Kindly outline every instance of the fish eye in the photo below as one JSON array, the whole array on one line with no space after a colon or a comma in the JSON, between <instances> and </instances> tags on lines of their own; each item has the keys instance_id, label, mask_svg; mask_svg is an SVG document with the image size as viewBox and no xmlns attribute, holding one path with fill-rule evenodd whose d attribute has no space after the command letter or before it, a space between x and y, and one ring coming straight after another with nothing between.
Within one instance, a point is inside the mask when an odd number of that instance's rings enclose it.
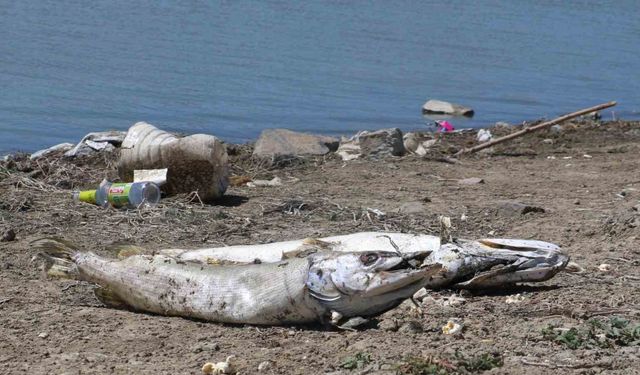
<instances>
[{"instance_id":1,"label":"fish eye","mask_svg":"<svg viewBox=\"0 0 640 375\"><path fill-rule=\"evenodd\" d=\"M360 256L360 261L366 266L368 266L372 264L378 260L379 258L379 256L377 254L373 253L365 253Z\"/></svg>"}]
</instances>

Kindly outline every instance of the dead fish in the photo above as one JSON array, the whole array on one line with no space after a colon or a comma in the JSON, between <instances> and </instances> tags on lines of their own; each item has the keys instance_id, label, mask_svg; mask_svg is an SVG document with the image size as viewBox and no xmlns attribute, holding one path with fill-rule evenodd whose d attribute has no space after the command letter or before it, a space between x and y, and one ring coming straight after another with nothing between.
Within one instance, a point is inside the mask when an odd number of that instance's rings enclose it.
<instances>
[{"instance_id":1,"label":"dead fish","mask_svg":"<svg viewBox=\"0 0 640 375\"><path fill-rule=\"evenodd\" d=\"M539 282L547 280L566 268L570 258L563 249L552 243L535 240L513 239L481 239L476 241L462 240L441 244L439 237L424 235L412 235L400 233L370 232L364 232L346 235L314 239L297 240L254 245L242 245L226 247L185 250L168 249L159 251L164 254L171 254L180 260L206 262L248 262L256 258L263 262L273 262L282 260L289 256L310 251L360 252L370 248L395 250L399 254L411 253L417 251L427 251L431 253L425 260L425 264L439 264L443 266L442 277L434 278L426 281L425 287L429 289L455 288L468 289L484 289L500 287L526 282Z\"/></svg>"},{"instance_id":2,"label":"dead fish","mask_svg":"<svg viewBox=\"0 0 640 375\"><path fill-rule=\"evenodd\" d=\"M133 255L121 260L108 259L79 249L67 242L53 239L41 239L31 243L45 260L45 269L49 275L88 281L97 284L96 295L105 305L165 315L195 318L214 322L268 325L306 323L329 320L338 316L343 318L376 316L395 307L425 285L425 281L438 276L442 267L438 264L420 266L428 252L419 252L401 255L394 252L377 251L363 252L318 252L273 263L216 266L204 263L178 261L172 257L161 255Z\"/></svg>"}]
</instances>

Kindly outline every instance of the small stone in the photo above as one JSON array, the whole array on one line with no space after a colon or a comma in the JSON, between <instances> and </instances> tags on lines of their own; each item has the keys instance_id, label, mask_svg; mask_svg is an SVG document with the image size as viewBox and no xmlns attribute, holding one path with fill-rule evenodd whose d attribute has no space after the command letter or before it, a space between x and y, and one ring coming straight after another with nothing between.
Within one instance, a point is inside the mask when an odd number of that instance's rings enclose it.
<instances>
[{"instance_id":1,"label":"small stone","mask_svg":"<svg viewBox=\"0 0 640 375\"><path fill-rule=\"evenodd\" d=\"M418 301L422 301L428 294L426 288L422 288L415 293L414 292L413 298Z\"/></svg>"},{"instance_id":2,"label":"small stone","mask_svg":"<svg viewBox=\"0 0 640 375\"><path fill-rule=\"evenodd\" d=\"M220 350L218 343L205 342L195 346L192 351L194 353L199 353L205 351L216 351Z\"/></svg>"},{"instance_id":3,"label":"small stone","mask_svg":"<svg viewBox=\"0 0 640 375\"><path fill-rule=\"evenodd\" d=\"M516 304L524 301L525 299L526 298L519 293L518 294L506 297L505 303L510 304Z\"/></svg>"},{"instance_id":4,"label":"small stone","mask_svg":"<svg viewBox=\"0 0 640 375\"><path fill-rule=\"evenodd\" d=\"M497 209L499 213L505 216L524 215L530 213L544 213L545 209L541 207L530 205L525 204L518 202L508 201L498 203Z\"/></svg>"},{"instance_id":5,"label":"small stone","mask_svg":"<svg viewBox=\"0 0 640 375\"><path fill-rule=\"evenodd\" d=\"M272 362L270 361L262 361L258 366L258 371L265 371L271 368L272 366Z\"/></svg>"},{"instance_id":6,"label":"small stone","mask_svg":"<svg viewBox=\"0 0 640 375\"><path fill-rule=\"evenodd\" d=\"M542 142L544 144L552 144L554 143L553 139L547 138L548 139L543 139Z\"/></svg>"},{"instance_id":7,"label":"small stone","mask_svg":"<svg viewBox=\"0 0 640 375\"><path fill-rule=\"evenodd\" d=\"M550 131L553 133L558 133L562 132L563 129L562 126L558 125L554 125L550 127Z\"/></svg>"},{"instance_id":8,"label":"small stone","mask_svg":"<svg viewBox=\"0 0 640 375\"><path fill-rule=\"evenodd\" d=\"M471 177L473 178L469 178L458 180L458 183L464 185L470 185L481 184L485 183L484 179L475 177Z\"/></svg>"},{"instance_id":9,"label":"small stone","mask_svg":"<svg viewBox=\"0 0 640 375\"><path fill-rule=\"evenodd\" d=\"M598 270L601 272L609 272L613 269L612 268L610 264L603 263L598 266Z\"/></svg>"},{"instance_id":10,"label":"small stone","mask_svg":"<svg viewBox=\"0 0 640 375\"><path fill-rule=\"evenodd\" d=\"M6 230L0 239L0 242L7 242L14 241L16 237L16 234L14 230L13 229L10 229Z\"/></svg>"},{"instance_id":11,"label":"small stone","mask_svg":"<svg viewBox=\"0 0 640 375\"><path fill-rule=\"evenodd\" d=\"M41 332L43 333L38 334L38 337L44 339L48 337L50 335L46 332Z\"/></svg>"},{"instance_id":12,"label":"small stone","mask_svg":"<svg viewBox=\"0 0 640 375\"><path fill-rule=\"evenodd\" d=\"M379 322L378 324L378 328L384 331L387 331L394 332L398 330L398 324L396 320L391 318L387 318L389 319L384 319Z\"/></svg>"},{"instance_id":13,"label":"small stone","mask_svg":"<svg viewBox=\"0 0 640 375\"><path fill-rule=\"evenodd\" d=\"M407 334L408 333L418 333L423 332L423 330L422 326L419 322L411 320L405 323L399 328L398 332Z\"/></svg>"},{"instance_id":14,"label":"small stone","mask_svg":"<svg viewBox=\"0 0 640 375\"><path fill-rule=\"evenodd\" d=\"M573 202L574 205L580 205L581 202L579 201L581 200L575 199Z\"/></svg>"}]
</instances>

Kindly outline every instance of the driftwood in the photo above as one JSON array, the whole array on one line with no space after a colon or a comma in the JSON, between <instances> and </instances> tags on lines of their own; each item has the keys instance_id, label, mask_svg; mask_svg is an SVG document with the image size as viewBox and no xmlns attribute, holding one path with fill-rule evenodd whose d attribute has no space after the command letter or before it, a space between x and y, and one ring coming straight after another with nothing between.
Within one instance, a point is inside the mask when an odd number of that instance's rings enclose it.
<instances>
[{"instance_id":1,"label":"driftwood","mask_svg":"<svg viewBox=\"0 0 640 375\"><path fill-rule=\"evenodd\" d=\"M477 146L463 149L456 153L455 156L478 152L479 151L485 149L512 139L514 139L529 133L537 131L579 116L611 107L616 105L616 101L610 101L612 102L605 103L585 109L567 114L549 121L533 126L521 130L503 137L498 138Z\"/></svg>"}]
</instances>

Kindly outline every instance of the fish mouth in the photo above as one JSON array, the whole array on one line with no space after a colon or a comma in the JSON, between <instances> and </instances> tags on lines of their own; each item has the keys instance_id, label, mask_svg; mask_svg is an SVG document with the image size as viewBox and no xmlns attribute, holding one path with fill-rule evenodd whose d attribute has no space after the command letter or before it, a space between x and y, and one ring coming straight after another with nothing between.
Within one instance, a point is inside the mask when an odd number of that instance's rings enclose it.
<instances>
[{"instance_id":1,"label":"fish mouth","mask_svg":"<svg viewBox=\"0 0 640 375\"><path fill-rule=\"evenodd\" d=\"M429 252L423 252L407 258L386 270L378 272L370 281L368 292L372 295L380 295L390 293L397 293L402 290L410 290L415 289L424 284L429 280L439 275L443 268L441 264L423 264L424 259L428 256Z\"/></svg>"},{"instance_id":2,"label":"fish mouth","mask_svg":"<svg viewBox=\"0 0 640 375\"><path fill-rule=\"evenodd\" d=\"M418 270L424 267L423 262L431 253L430 251L419 251L421 252L406 253L400 255L401 259L398 263L387 269L380 271L386 273L390 273L399 271L403 271Z\"/></svg>"}]
</instances>

